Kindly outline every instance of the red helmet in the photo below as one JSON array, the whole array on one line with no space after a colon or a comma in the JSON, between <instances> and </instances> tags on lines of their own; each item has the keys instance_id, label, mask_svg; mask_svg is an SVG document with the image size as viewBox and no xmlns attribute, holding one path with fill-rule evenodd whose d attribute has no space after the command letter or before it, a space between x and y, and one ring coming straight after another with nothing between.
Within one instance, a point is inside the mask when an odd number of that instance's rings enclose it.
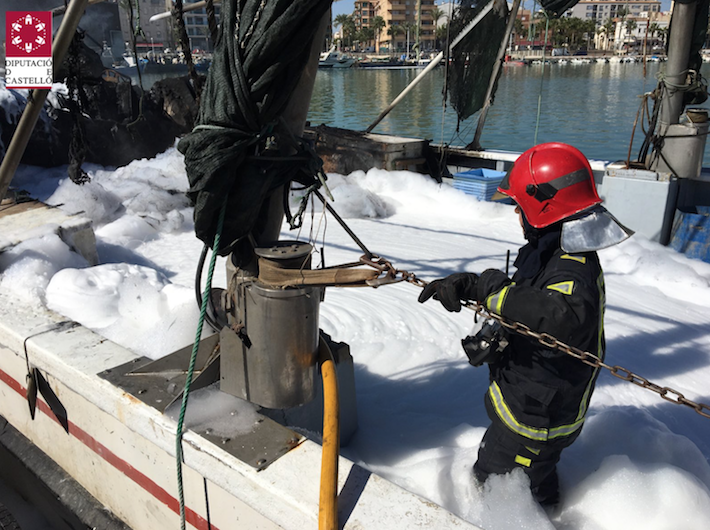
<instances>
[{"instance_id":1,"label":"red helmet","mask_svg":"<svg viewBox=\"0 0 710 530\"><path fill-rule=\"evenodd\" d=\"M526 151L518 158L498 188L499 192L512 198L520 207L529 223L536 228L543 228L602 202L596 190L592 170L586 157L576 148L563 143L552 142L537 145Z\"/></svg>"}]
</instances>

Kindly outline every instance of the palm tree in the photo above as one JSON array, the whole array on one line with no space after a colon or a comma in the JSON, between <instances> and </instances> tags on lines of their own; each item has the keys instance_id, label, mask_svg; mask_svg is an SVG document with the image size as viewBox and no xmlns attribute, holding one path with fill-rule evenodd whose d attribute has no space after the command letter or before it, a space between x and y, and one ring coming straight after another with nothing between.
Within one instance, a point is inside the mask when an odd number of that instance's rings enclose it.
<instances>
[{"instance_id":1,"label":"palm tree","mask_svg":"<svg viewBox=\"0 0 710 530\"><path fill-rule=\"evenodd\" d=\"M445 50L448 45L448 22L440 26L437 26L436 31L436 43L437 49L441 50Z\"/></svg>"},{"instance_id":2,"label":"palm tree","mask_svg":"<svg viewBox=\"0 0 710 530\"><path fill-rule=\"evenodd\" d=\"M605 35L605 45L604 47L607 51L609 48L609 43L614 37L615 33L616 25L615 21L610 18L605 23L601 28Z\"/></svg>"},{"instance_id":3,"label":"palm tree","mask_svg":"<svg viewBox=\"0 0 710 530\"><path fill-rule=\"evenodd\" d=\"M341 26L343 34L343 39L347 41L349 47L350 45L351 47L353 38L356 32L356 27L355 22L352 16L352 15L342 14L335 16L334 23L337 26Z\"/></svg>"},{"instance_id":4,"label":"palm tree","mask_svg":"<svg viewBox=\"0 0 710 530\"><path fill-rule=\"evenodd\" d=\"M669 31L668 32L669 28L667 27L663 27L658 29L658 34L661 39L663 47L664 46L665 46Z\"/></svg>"},{"instance_id":5,"label":"palm tree","mask_svg":"<svg viewBox=\"0 0 710 530\"><path fill-rule=\"evenodd\" d=\"M374 40L375 35L373 28L369 27L364 27L355 33L355 38L357 42L364 43L368 43Z\"/></svg>"},{"instance_id":6,"label":"palm tree","mask_svg":"<svg viewBox=\"0 0 710 530\"><path fill-rule=\"evenodd\" d=\"M627 35L627 39L631 40L632 38L632 33L637 27L638 26L636 21L632 20L628 19L630 20L627 20L625 26ZM634 41L635 43L635 39L634 37Z\"/></svg>"},{"instance_id":7,"label":"palm tree","mask_svg":"<svg viewBox=\"0 0 710 530\"><path fill-rule=\"evenodd\" d=\"M515 41L519 41L524 32L523 22L520 18L516 18L514 22L513 31L515 35Z\"/></svg>"},{"instance_id":8,"label":"palm tree","mask_svg":"<svg viewBox=\"0 0 710 530\"><path fill-rule=\"evenodd\" d=\"M345 25L349 20L353 20L351 15L344 14L340 14L335 17L334 21L334 25L337 26L345 26Z\"/></svg>"},{"instance_id":9,"label":"palm tree","mask_svg":"<svg viewBox=\"0 0 710 530\"><path fill-rule=\"evenodd\" d=\"M384 20L381 16L375 16L370 22L370 28L373 30L375 39L375 49L376 53L379 53L379 36L382 29L386 26L386 22Z\"/></svg>"},{"instance_id":10,"label":"palm tree","mask_svg":"<svg viewBox=\"0 0 710 530\"><path fill-rule=\"evenodd\" d=\"M393 24L387 29L387 33L390 37L389 41L391 50L396 48L396 36L404 33L406 31L399 25Z\"/></svg>"},{"instance_id":11,"label":"palm tree","mask_svg":"<svg viewBox=\"0 0 710 530\"><path fill-rule=\"evenodd\" d=\"M593 45L594 41L592 37L595 31L597 26L596 21L592 20L584 20L581 25L581 30L583 33L583 38L586 40L588 49L593 46L590 46L590 42Z\"/></svg>"},{"instance_id":12,"label":"palm tree","mask_svg":"<svg viewBox=\"0 0 710 530\"><path fill-rule=\"evenodd\" d=\"M446 16L446 12L442 10L435 6L435 7L430 10L430 13L433 19L435 27L439 26L438 25L438 20L445 16Z\"/></svg>"},{"instance_id":13,"label":"palm tree","mask_svg":"<svg viewBox=\"0 0 710 530\"><path fill-rule=\"evenodd\" d=\"M554 20L550 20L549 16L542 9L534 14L534 20L537 20L538 22L535 26L535 39L542 41L546 40L550 43L550 35L552 31L554 24L553 25ZM546 38L546 25L548 30L547 33L547 39Z\"/></svg>"},{"instance_id":14,"label":"palm tree","mask_svg":"<svg viewBox=\"0 0 710 530\"><path fill-rule=\"evenodd\" d=\"M406 43L407 48L406 52L408 55L411 50L410 49L410 35L414 35L413 34L412 30L416 28L416 24L411 22L406 22L402 25L406 33L407 37L407 45Z\"/></svg>"}]
</instances>

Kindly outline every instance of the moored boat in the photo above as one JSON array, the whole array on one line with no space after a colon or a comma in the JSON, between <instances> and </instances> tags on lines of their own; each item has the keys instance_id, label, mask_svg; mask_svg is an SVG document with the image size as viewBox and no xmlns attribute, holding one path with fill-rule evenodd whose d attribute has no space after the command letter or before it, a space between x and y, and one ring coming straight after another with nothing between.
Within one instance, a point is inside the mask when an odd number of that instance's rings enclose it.
<instances>
[{"instance_id":1,"label":"moored boat","mask_svg":"<svg viewBox=\"0 0 710 530\"><path fill-rule=\"evenodd\" d=\"M334 46L326 52L323 52L320 56L318 64L318 68L349 68L356 63L356 59L349 55L336 50Z\"/></svg>"}]
</instances>

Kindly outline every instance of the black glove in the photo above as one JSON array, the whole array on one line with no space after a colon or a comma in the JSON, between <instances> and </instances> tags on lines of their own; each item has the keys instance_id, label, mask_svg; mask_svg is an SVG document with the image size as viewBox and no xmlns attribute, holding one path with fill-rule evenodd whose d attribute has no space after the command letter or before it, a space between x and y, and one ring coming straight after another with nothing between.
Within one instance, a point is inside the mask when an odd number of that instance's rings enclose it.
<instances>
[{"instance_id":1,"label":"black glove","mask_svg":"<svg viewBox=\"0 0 710 530\"><path fill-rule=\"evenodd\" d=\"M455 273L444 278L433 281L425 287L418 298L419 303L423 303L433 296L435 300L439 300L448 311L455 312L459 312L461 308L461 300L475 300L477 295L477 289L478 275L471 273Z\"/></svg>"}]
</instances>

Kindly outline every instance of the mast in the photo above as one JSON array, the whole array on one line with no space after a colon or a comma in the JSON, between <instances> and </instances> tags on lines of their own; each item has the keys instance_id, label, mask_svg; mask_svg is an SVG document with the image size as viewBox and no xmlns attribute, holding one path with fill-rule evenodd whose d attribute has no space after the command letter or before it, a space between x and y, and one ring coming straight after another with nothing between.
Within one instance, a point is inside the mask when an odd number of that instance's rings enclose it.
<instances>
[{"instance_id":1,"label":"mast","mask_svg":"<svg viewBox=\"0 0 710 530\"><path fill-rule=\"evenodd\" d=\"M661 95L658 123L655 133L654 149L647 162L649 168L655 171L672 173L678 180L678 194L670 198L659 237L659 243L666 245L670 242L675 209L680 205L697 205L699 188L691 180L697 179L702 170L702 162L708 128L707 114L696 121L689 118L688 123L680 123L680 117L684 110L684 88L688 86L690 73L688 69L693 27L695 23L697 2L682 3L675 2L673 10L672 27L668 44L668 58L664 75L659 84Z\"/></svg>"},{"instance_id":2,"label":"mast","mask_svg":"<svg viewBox=\"0 0 710 530\"><path fill-rule=\"evenodd\" d=\"M421 29L421 0L417 0L417 11L416 34L416 44L417 50L416 59L418 64L421 57L421 41L420 37Z\"/></svg>"},{"instance_id":3,"label":"mast","mask_svg":"<svg viewBox=\"0 0 710 530\"><path fill-rule=\"evenodd\" d=\"M481 150L480 139L487 114L489 108L492 103L492 96L496 80L498 76L512 32L521 0L514 0L513 5L509 14L509 18L496 60L494 64L487 91L484 101L484 105L479 115L476 132L472 141L466 149ZM543 51L543 63L544 61L544 49Z\"/></svg>"},{"instance_id":4,"label":"mast","mask_svg":"<svg viewBox=\"0 0 710 530\"><path fill-rule=\"evenodd\" d=\"M696 11L696 2L685 3L681 2L675 2L673 10L673 26L669 36L668 51L668 57L666 69L666 86L681 86L686 84L686 79L692 35ZM683 110L683 100L684 92L680 90L669 91L661 104L660 115L661 123L667 125L678 123Z\"/></svg>"}]
</instances>

